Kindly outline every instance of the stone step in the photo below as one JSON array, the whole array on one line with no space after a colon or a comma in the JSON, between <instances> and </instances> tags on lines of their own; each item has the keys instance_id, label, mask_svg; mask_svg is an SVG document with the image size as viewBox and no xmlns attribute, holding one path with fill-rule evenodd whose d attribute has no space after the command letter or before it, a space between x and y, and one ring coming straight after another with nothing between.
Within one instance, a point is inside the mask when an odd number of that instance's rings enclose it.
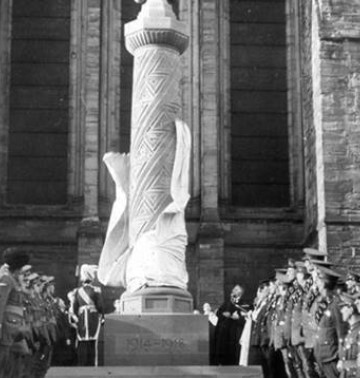
<instances>
[{"instance_id":1,"label":"stone step","mask_svg":"<svg viewBox=\"0 0 360 378\"><path fill-rule=\"evenodd\" d=\"M235 366L148 366L136 366L132 367L128 366L122 367L55 367L51 368L46 376L48 378L70 378L74 377L89 378L101 378L105 377L116 378L145 378L152 377L167 378L165 377L174 378L178 377L185 378L259 378L263 378L262 369L258 366L245 367Z\"/></svg>"}]
</instances>

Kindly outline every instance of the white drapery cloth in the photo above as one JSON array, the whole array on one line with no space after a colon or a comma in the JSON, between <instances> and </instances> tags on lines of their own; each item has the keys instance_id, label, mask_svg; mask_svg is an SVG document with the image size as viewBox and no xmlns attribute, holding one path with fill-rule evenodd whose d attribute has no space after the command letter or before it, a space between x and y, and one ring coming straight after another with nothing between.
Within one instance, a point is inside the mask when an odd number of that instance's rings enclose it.
<instances>
[{"instance_id":1,"label":"white drapery cloth","mask_svg":"<svg viewBox=\"0 0 360 378\"><path fill-rule=\"evenodd\" d=\"M185 263L185 251L187 243L187 235L184 216L185 207L189 199L189 172L191 145L191 138L188 126L180 120L176 120L176 147L174 164L169 191L173 200L160 215L152 228L138 236L133 245L129 245L129 216L128 212L129 196L129 154L107 153L104 157L104 161L107 166L116 186L116 197L112 210L105 241L99 261L98 278L105 285L117 287L121 286L132 292L144 286L172 286L187 289L188 276Z\"/></svg>"}]
</instances>

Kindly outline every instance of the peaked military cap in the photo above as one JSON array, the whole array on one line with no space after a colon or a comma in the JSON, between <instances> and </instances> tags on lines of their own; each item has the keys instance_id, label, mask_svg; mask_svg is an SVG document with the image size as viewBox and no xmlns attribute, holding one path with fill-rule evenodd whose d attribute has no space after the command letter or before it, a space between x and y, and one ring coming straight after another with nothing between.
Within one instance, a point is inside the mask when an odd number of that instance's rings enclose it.
<instances>
[{"instance_id":1,"label":"peaked military cap","mask_svg":"<svg viewBox=\"0 0 360 378\"><path fill-rule=\"evenodd\" d=\"M278 272L276 276L277 278L277 279L281 285L290 285L293 281L293 279L292 279L286 274Z\"/></svg>"},{"instance_id":2,"label":"peaked military cap","mask_svg":"<svg viewBox=\"0 0 360 378\"><path fill-rule=\"evenodd\" d=\"M296 263L294 259L290 258L288 259L288 263L287 267L290 268L296 268Z\"/></svg>"},{"instance_id":3,"label":"peaked military cap","mask_svg":"<svg viewBox=\"0 0 360 378\"><path fill-rule=\"evenodd\" d=\"M265 280L261 280L259 283L259 286L268 285L270 281L269 279L263 279Z\"/></svg>"},{"instance_id":4,"label":"peaked military cap","mask_svg":"<svg viewBox=\"0 0 360 378\"><path fill-rule=\"evenodd\" d=\"M330 268L331 267L334 265L332 262L323 260L312 259L308 260L314 265L317 266L321 266Z\"/></svg>"},{"instance_id":5,"label":"peaked military cap","mask_svg":"<svg viewBox=\"0 0 360 378\"><path fill-rule=\"evenodd\" d=\"M346 293L342 293L340 297L341 300L339 304L340 307L349 306L353 305L355 302L356 301L360 299L360 293L357 293L352 295L348 293L344 292Z\"/></svg>"},{"instance_id":6,"label":"peaked military cap","mask_svg":"<svg viewBox=\"0 0 360 378\"><path fill-rule=\"evenodd\" d=\"M321 258L325 258L327 255L327 253L313 248L304 248L303 251L305 254L306 255L305 258L313 258L313 257L321 259Z\"/></svg>"},{"instance_id":7,"label":"peaked military cap","mask_svg":"<svg viewBox=\"0 0 360 378\"><path fill-rule=\"evenodd\" d=\"M346 275L346 276L345 280L348 281L352 280L356 282L360 282L360 274L356 272L349 270Z\"/></svg>"},{"instance_id":8,"label":"peaked military cap","mask_svg":"<svg viewBox=\"0 0 360 378\"><path fill-rule=\"evenodd\" d=\"M40 277L38 273L34 272L32 273L27 277L27 281L30 283L34 283L39 280Z\"/></svg>"},{"instance_id":9,"label":"peaked military cap","mask_svg":"<svg viewBox=\"0 0 360 378\"><path fill-rule=\"evenodd\" d=\"M25 265L21 268L21 273L26 274L30 272L32 268L32 265L27 264Z\"/></svg>"},{"instance_id":10,"label":"peaked military cap","mask_svg":"<svg viewBox=\"0 0 360 378\"><path fill-rule=\"evenodd\" d=\"M296 271L300 273L302 273L306 275L309 274L309 273L304 263L305 262L299 261L297 261L296 264Z\"/></svg>"},{"instance_id":11,"label":"peaked military cap","mask_svg":"<svg viewBox=\"0 0 360 378\"><path fill-rule=\"evenodd\" d=\"M54 283L55 279L55 277L53 276L46 276L45 275L44 282L46 285L50 285L50 284Z\"/></svg>"},{"instance_id":12,"label":"peaked military cap","mask_svg":"<svg viewBox=\"0 0 360 378\"><path fill-rule=\"evenodd\" d=\"M341 276L341 274L330 268L318 265L320 266L317 267L319 272L318 275L320 279L338 280Z\"/></svg>"}]
</instances>

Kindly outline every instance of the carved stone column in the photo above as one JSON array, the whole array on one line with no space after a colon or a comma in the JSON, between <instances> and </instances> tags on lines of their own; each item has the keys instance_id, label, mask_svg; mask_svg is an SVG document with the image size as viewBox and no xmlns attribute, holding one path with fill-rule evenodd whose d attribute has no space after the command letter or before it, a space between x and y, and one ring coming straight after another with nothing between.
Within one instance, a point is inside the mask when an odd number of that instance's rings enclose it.
<instances>
[{"instance_id":1,"label":"carved stone column","mask_svg":"<svg viewBox=\"0 0 360 378\"><path fill-rule=\"evenodd\" d=\"M191 138L188 126L178 118L180 111L180 99L181 55L188 45L188 37L183 30L183 24L176 19L171 7L166 0L149 0L142 8L137 19L125 26L126 47L134 56L131 141L130 155L123 155L111 153L105 155L104 160L116 185L116 196L103 249L100 257L98 274L101 282L112 287L124 286L128 294L149 287L154 288L175 287L186 292L188 277L185 261L187 238L184 215L186 205L189 199L189 171L191 147Z\"/></svg>"},{"instance_id":2,"label":"carved stone column","mask_svg":"<svg viewBox=\"0 0 360 378\"><path fill-rule=\"evenodd\" d=\"M181 75L180 62L180 56L187 47L188 39L184 32L182 23L176 20L171 8L166 1L158 0L149 0L143 7L136 21L129 23L125 26L126 47L134 55L133 92L130 161L131 170L130 207L130 246L147 225L151 227L151 220L157 214L161 213L171 200L169 196L169 190L174 156L169 152L169 159L163 159L167 151L174 151L176 140L175 128L173 123L180 113L180 101L179 84Z\"/></svg>"},{"instance_id":3,"label":"carved stone column","mask_svg":"<svg viewBox=\"0 0 360 378\"><path fill-rule=\"evenodd\" d=\"M134 56L134 70L130 158L129 223L129 255L125 277L127 291L121 297L121 316L111 315L107 317L105 325L105 365L205 365L208 361L208 319L204 316L192 314L192 296L186 291L187 275L184 257L187 239L184 217L184 209L188 200L188 181L190 154L190 132L187 126L178 119L180 111L180 87L181 69L180 56L187 47L188 39L167 0L149 0L143 6L138 18L125 26L126 47ZM106 267L113 253L108 253L107 245L111 246L112 229L109 230L99 267L102 272L102 261ZM129 347L131 340L139 340L141 344L146 343L150 347L134 353ZM116 270L119 258L111 264L110 273ZM164 349L164 341L171 346ZM104 273L104 278L111 275ZM180 340L180 348L176 346Z\"/></svg>"}]
</instances>

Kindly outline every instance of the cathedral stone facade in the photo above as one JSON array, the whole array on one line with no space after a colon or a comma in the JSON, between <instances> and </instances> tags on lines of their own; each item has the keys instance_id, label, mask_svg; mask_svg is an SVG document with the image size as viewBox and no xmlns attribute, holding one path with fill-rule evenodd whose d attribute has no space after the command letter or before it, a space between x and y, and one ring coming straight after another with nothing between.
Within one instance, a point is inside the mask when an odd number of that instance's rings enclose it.
<instances>
[{"instance_id":1,"label":"cathedral stone facade","mask_svg":"<svg viewBox=\"0 0 360 378\"><path fill-rule=\"evenodd\" d=\"M360 5L359 0L179 0L171 2L177 17L186 24L190 40L189 47L182 57L181 97L182 101L182 118L190 127L192 135L190 202L186 214L189 242L187 252L190 291L198 308L205 300L216 306L221 302L235 283L243 284L250 299L259 281L268 277L274 268L283 266L289 257L298 258L304 245L326 250L330 259L341 266L360 264ZM55 275L59 294L63 296L77 281L77 267L84 262L97 263L101 251L114 194L114 186L101 159L107 151L129 152L133 57L125 48L124 25L137 17L140 5L131 0L0 0L0 248L16 245L30 251L35 270ZM118 290L108 289L109 296L117 296Z\"/></svg>"}]
</instances>

